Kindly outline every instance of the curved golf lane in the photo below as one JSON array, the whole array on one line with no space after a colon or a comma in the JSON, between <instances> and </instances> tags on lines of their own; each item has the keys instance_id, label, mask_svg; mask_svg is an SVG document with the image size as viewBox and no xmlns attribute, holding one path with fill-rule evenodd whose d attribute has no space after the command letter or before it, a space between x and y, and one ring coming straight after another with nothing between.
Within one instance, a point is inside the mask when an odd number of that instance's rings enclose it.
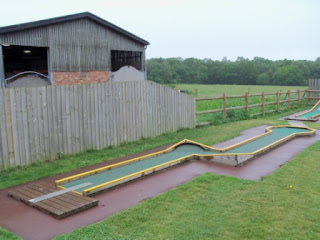
<instances>
[{"instance_id":1,"label":"curved golf lane","mask_svg":"<svg viewBox=\"0 0 320 240\"><path fill-rule=\"evenodd\" d=\"M64 183L58 184L63 187L67 188L84 183L90 182L92 184L86 187L75 190L80 193L85 189L117 179L127 176L131 174L145 170L173 160L192 155L211 155L225 153L223 154L230 153L233 155L237 153L251 153L268 146L278 141L280 141L288 137L293 134L307 134L312 132L312 129L289 127L274 127L271 132L260 136L250 141L245 141L227 149L206 150L200 146L193 144L181 144L171 151L141 160L132 162L131 163L92 175L87 176Z\"/></svg>"}]
</instances>

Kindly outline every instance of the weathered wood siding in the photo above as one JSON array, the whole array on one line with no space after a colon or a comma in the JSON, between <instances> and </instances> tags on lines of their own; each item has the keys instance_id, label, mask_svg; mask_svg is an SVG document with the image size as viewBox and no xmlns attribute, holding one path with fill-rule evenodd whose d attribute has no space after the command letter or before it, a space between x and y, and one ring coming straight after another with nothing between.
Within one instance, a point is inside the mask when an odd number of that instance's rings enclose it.
<instances>
[{"instance_id":1,"label":"weathered wood siding","mask_svg":"<svg viewBox=\"0 0 320 240\"><path fill-rule=\"evenodd\" d=\"M54 86L31 88L0 89L0 169L21 165L48 159L55 159L58 152L63 151L66 155L92 149L101 149L111 145L117 145L124 142L132 142L144 137L155 137L169 131L176 131L182 128L195 128L195 98L149 81L109 83L78 85Z\"/></svg>"},{"instance_id":2,"label":"weathered wood siding","mask_svg":"<svg viewBox=\"0 0 320 240\"><path fill-rule=\"evenodd\" d=\"M309 79L309 90L320 90L320 79ZM311 98L316 97L314 98L320 97L320 96L319 92L309 92L309 97ZM319 100L312 99L308 102L313 103L314 103Z\"/></svg>"},{"instance_id":3,"label":"weathered wood siding","mask_svg":"<svg viewBox=\"0 0 320 240\"><path fill-rule=\"evenodd\" d=\"M320 90L320 79L309 79L309 90Z\"/></svg>"},{"instance_id":4,"label":"weathered wood siding","mask_svg":"<svg viewBox=\"0 0 320 240\"><path fill-rule=\"evenodd\" d=\"M19 31L3 34L0 37L0 43L8 43L12 45L22 45L38 47L49 47L50 71L55 72L80 71L99 71L103 70L110 71L111 67L111 50L116 50L139 51L143 52L143 60L145 52L144 46L122 34L107 28L92 20L84 19L69 21L32 29Z\"/></svg>"}]
</instances>

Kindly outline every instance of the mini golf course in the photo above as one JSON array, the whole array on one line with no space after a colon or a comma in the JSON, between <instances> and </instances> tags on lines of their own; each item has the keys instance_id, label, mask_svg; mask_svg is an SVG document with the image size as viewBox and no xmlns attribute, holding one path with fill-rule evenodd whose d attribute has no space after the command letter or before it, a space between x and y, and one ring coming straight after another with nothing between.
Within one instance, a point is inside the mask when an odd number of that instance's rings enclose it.
<instances>
[{"instance_id":1,"label":"mini golf course","mask_svg":"<svg viewBox=\"0 0 320 240\"><path fill-rule=\"evenodd\" d=\"M166 171L160 171L151 177L144 178L139 181L134 181L129 184L123 184L120 188L113 189L97 195L93 198L84 196L74 191L69 192L32 204L28 201L47 194L53 192L61 190L53 184L56 180L68 177L67 173L60 176L54 176L21 185L0 191L0 200L3 204L0 207L0 225L9 230L21 236L25 239L36 240L49 239L60 234L66 233L78 228L100 221L116 213L135 205L144 200L156 196L192 179L195 177L207 172L220 175L233 176L239 179L247 179L259 181L262 176L266 176L273 172L295 156L304 149L319 140L319 133L313 137L304 137L292 139L295 136L312 135L314 130L306 128L295 128L300 129L299 133L293 135L287 138L288 142L280 147L276 147L269 151L265 150L258 158L245 164L240 167L235 167L224 164L216 164L209 161L191 161L187 164L183 164L178 168L170 168ZM224 146L229 146L234 143L234 151L239 150L241 145L246 142L252 141L262 135L267 126L259 126L242 131L240 136L217 145ZM22 204L7 197L8 193L16 192L16 196L28 195L25 200L17 199L28 204ZM83 170L77 169L75 173L83 174L85 172L96 171L93 165ZM229 148L216 147L211 149L217 149L218 154L222 154L233 150ZM148 156L152 157L151 152L160 152L155 149L143 154L137 154L141 158ZM77 214L73 214L90 206L98 206ZM123 163L123 159L119 158L112 162ZM99 164L100 168L111 163L107 162ZM280 127L271 127L267 132L273 131ZM57 218L62 218L68 215L67 219L61 220L54 219ZM191 143L179 145L183 148ZM47 213L43 214L33 208L35 208ZM34 226L37 226L37 235L34 231ZM46 209L57 212L56 213L48 212ZM49 216L47 214L54 216L55 218ZM235 145L234 142L240 143ZM175 149L179 150L180 146ZM226 152L218 152L224 150Z\"/></svg>"},{"instance_id":2,"label":"mini golf course","mask_svg":"<svg viewBox=\"0 0 320 240\"><path fill-rule=\"evenodd\" d=\"M215 148L186 139L181 141L165 150L105 167L96 169L65 178L56 181L57 186L64 189L70 189L84 195L91 195L104 190L129 181L175 165L190 160L205 160L233 166L237 166L297 136L309 136L314 134L316 130L306 127L278 126L266 128L266 133L262 134L226 148L221 149Z\"/></svg>"},{"instance_id":3,"label":"mini golf course","mask_svg":"<svg viewBox=\"0 0 320 240\"><path fill-rule=\"evenodd\" d=\"M296 118L287 118L287 120L291 120L308 121L317 121L317 118L320 117L320 101L318 101L310 110L304 113L299 114L294 117Z\"/></svg>"}]
</instances>

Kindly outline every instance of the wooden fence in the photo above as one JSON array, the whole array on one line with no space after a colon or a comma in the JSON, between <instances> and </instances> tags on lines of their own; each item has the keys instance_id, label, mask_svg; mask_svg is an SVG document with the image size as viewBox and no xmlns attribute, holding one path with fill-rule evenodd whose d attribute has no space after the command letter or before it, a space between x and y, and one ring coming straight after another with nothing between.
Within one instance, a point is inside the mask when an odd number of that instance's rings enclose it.
<instances>
[{"instance_id":1,"label":"wooden fence","mask_svg":"<svg viewBox=\"0 0 320 240\"><path fill-rule=\"evenodd\" d=\"M243 95L239 95L227 96L224 94L221 96L214 97L210 97L196 98L196 101L220 100L222 100L222 108L202 111L197 111L195 115L200 115L212 113L222 112L223 118L226 118L227 112L228 111L243 109L249 112L249 109L252 108L261 107L261 113L263 116L268 113L279 111L281 103L286 103L289 110L292 102L297 101L299 105L302 99L308 98L308 90L304 90L290 91L290 90L286 92L279 92L279 91L272 93L264 93L264 92L256 94L250 94L246 93ZM234 99L236 98L244 98L244 102L245 104L241 106L227 107L227 99ZM255 104L249 104L249 97L261 97L261 103ZM273 110L266 111L266 105L275 105L275 109ZM271 96L275 96L275 101L266 101L266 96ZM197 125L205 125L210 124L210 122L202 122ZM286 95L282 101L281 99L281 95ZM292 94L296 94L296 98L292 98Z\"/></svg>"},{"instance_id":2,"label":"wooden fence","mask_svg":"<svg viewBox=\"0 0 320 240\"><path fill-rule=\"evenodd\" d=\"M186 95L152 82L146 81L134 82L110 83L29 88L0 89L0 169L21 165L24 165L42 160L55 159L58 153L71 154L91 149L101 149L111 145L117 145L121 143L134 141L144 137L154 137L169 131L176 131L182 128L191 128L195 126L195 102L193 97Z\"/></svg>"},{"instance_id":3,"label":"wooden fence","mask_svg":"<svg viewBox=\"0 0 320 240\"><path fill-rule=\"evenodd\" d=\"M313 103L318 100L320 99L320 79L309 79L309 83L308 100L309 100Z\"/></svg>"}]
</instances>

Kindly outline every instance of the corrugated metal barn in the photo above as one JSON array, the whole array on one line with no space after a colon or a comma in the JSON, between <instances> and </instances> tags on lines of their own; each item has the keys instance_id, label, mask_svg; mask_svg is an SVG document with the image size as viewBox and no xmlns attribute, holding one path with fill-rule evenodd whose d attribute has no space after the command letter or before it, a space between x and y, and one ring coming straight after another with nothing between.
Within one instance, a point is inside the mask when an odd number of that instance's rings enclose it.
<instances>
[{"instance_id":1,"label":"corrugated metal barn","mask_svg":"<svg viewBox=\"0 0 320 240\"><path fill-rule=\"evenodd\" d=\"M118 27L88 12L5 27L0 27L0 87L26 86L74 84L115 81L144 80L146 75L145 53L148 42L141 38Z\"/></svg>"}]
</instances>

